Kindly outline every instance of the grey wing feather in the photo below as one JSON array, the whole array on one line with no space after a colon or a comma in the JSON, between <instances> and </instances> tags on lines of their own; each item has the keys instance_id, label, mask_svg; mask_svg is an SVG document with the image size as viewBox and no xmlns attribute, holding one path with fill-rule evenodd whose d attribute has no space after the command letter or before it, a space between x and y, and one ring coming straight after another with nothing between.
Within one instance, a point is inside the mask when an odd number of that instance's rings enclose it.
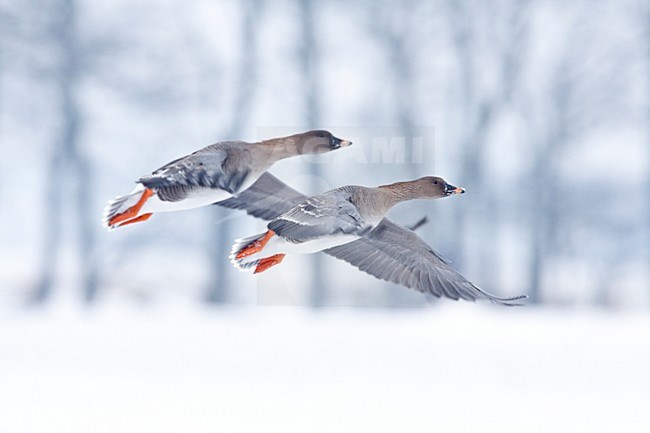
<instances>
[{"instance_id":1,"label":"grey wing feather","mask_svg":"<svg viewBox=\"0 0 650 433\"><path fill-rule=\"evenodd\" d=\"M267 220L275 219L295 206L307 199L307 197L287 185L266 171L253 185L235 197L216 203L220 206L235 209L243 209L249 214L255 217Z\"/></svg>"},{"instance_id":2,"label":"grey wing feather","mask_svg":"<svg viewBox=\"0 0 650 433\"><path fill-rule=\"evenodd\" d=\"M440 297L473 301L479 299L505 305L520 305L520 301L528 296L520 296L503 298L492 295L480 289L461 275L423 240L413 232L384 218L376 228L365 237L351 243L325 250L326 253L349 263L361 270L380 279L395 283Z\"/></svg>"},{"instance_id":3,"label":"grey wing feather","mask_svg":"<svg viewBox=\"0 0 650 433\"><path fill-rule=\"evenodd\" d=\"M167 201L178 201L183 199L191 192L198 189L211 188L222 189L235 195L251 171L239 164L229 164L229 160L237 151L233 145L238 143L225 142L212 145L169 163L155 171L151 175L142 177L137 181L148 188L155 189L161 199Z\"/></svg>"},{"instance_id":4,"label":"grey wing feather","mask_svg":"<svg viewBox=\"0 0 650 433\"><path fill-rule=\"evenodd\" d=\"M268 228L291 242L299 243L326 236L342 234L357 234L361 236L369 231L369 225L364 223L358 211L350 200L351 196L349 192L340 190L333 190L326 193L311 197L291 209L269 223Z\"/></svg>"}]
</instances>

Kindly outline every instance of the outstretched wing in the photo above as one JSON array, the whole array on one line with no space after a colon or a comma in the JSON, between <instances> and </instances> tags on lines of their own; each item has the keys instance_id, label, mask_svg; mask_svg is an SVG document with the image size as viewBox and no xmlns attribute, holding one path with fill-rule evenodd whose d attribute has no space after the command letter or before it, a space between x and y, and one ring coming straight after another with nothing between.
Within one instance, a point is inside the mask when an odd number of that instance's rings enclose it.
<instances>
[{"instance_id":1,"label":"outstretched wing","mask_svg":"<svg viewBox=\"0 0 650 433\"><path fill-rule=\"evenodd\" d=\"M473 301L481 299L504 305L520 305L519 301L528 297L524 295L513 297L501 298L485 292L463 277L446 261L440 256L423 240L413 232L384 218L376 228L365 237L350 243L325 250L326 253L349 263L361 270L380 279L398 284L440 297Z\"/></svg>"},{"instance_id":2,"label":"outstretched wing","mask_svg":"<svg viewBox=\"0 0 650 433\"><path fill-rule=\"evenodd\" d=\"M364 223L356 208L351 201L351 193L338 189L320 195L314 196L302 202L269 223L268 228L280 236L291 242L298 243L329 236L347 234L356 234L361 236L370 230L370 226Z\"/></svg>"},{"instance_id":3,"label":"outstretched wing","mask_svg":"<svg viewBox=\"0 0 650 433\"><path fill-rule=\"evenodd\" d=\"M138 181L146 187L157 191L159 198L165 201L179 201L185 198L194 191L207 188L220 189L235 194L251 172L242 164L229 163L229 159L241 157L235 145L245 144L241 142L224 142L215 144L199 150L189 155L173 161L155 171L150 175L141 177Z\"/></svg>"},{"instance_id":4,"label":"outstretched wing","mask_svg":"<svg viewBox=\"0 0 650 433\"><path fill-rule=\"evenodd\" d=\"M307 199L307 197L287 185L266 171L253 185L235 197L216 203L217 205L235 209L242 209L252 216L266 220L271 220L276 218Z\"/></svg>"}]
</instances>

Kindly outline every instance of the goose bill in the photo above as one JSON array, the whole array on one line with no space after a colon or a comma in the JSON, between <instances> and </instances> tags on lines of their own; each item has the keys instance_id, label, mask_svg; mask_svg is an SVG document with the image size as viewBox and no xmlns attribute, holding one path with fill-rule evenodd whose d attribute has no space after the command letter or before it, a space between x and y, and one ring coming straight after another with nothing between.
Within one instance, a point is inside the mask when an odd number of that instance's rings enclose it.
<instances>
[{"instance_id":1,"label":"goose bill","mask_svg":"<svg viewBox=\"0 0 650 433\"><path fill-rule=\"evenodd\" d=\"M330 145L331 149L338 149L342 147L347 147L353 144L350 140L341 139L334 137L333 136Z\"/></svg>"},{"instance_id":2,"label":"goose bill","mask_svg":"<svg viewBox=\"0 0 650 433\"><path fill-rule=\"evenodd\" d=\"M450 184L446 184L445 187L445 195L460 194L462 194L466 192L463 188L454 186Z\"/></svg>"}]
</instances>

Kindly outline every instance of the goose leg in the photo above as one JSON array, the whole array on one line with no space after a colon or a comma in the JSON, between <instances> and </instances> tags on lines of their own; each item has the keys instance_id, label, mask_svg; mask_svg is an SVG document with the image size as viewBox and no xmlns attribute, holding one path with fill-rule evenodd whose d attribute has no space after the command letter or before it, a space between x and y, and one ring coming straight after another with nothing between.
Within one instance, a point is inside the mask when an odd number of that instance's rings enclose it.
<instances>
[{"instance_id":1,"label":"goose leg","mask_svg":"<svg viewBox=\"0 0 650 433\"><path fill-rule=\"evenodd\" d=\"M259 252L262 251L268 242L275 234L272 230L268 230L264 236L252 242L240 251L235 256L236 260L241 260L241 259Z\"/></svg>"},{"instance_id":2,"label":"goose leg","mask_svg":"<svg viewBox=\"0 0 650 433\"><path fill-rule=\"evenodd\" d=\"M266 258L260 259L254 272L256 274L263 272L271 267L281 263L285 256L285 254L276 254Z\"/></svg>"},{"instance_id":3,"label":"goose leg","mask_svg":"<svg viewBox=\"0 0 650 433\"><path fill-rule=\"evenodd\" d=\"M139 216L133 219L128 220L118 225L121 227L131 224L148 220L153 214L151 213L147 213Z\"/></svg>"},{"instance_id":4,"label":"goose leg","mask_svg":"<svg viewBox=\"0 0 650 433\"><path fill-rule=\"evenodd\" d=\"M136 204L132 206L124 212L117 215L110 219L108 223L111 226L113 226L126 221L131 220L138 216L138 212L141 210L145 203L154 193L151 189L145 188L140 198ZM134 221L132 222L138 222L143 220ZM148 218L142 219L146 220Z\"/></svg>"}]
</instances>

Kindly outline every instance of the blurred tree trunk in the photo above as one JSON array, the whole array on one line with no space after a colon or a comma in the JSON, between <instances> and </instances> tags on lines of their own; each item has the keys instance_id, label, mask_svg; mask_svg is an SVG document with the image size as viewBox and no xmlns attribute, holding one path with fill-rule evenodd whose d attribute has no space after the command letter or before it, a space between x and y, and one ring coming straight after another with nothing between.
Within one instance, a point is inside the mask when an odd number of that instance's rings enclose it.
<instances>
[{"instance_id":1,"label":"blurred tree trunk","mask_svg":"<svg viewBox=\"0 0 650 433\"><path fill-rule=\"evenodd\" d=\"M646 173L646 213L645 218L646 236L647 240L646 245L646 263L650 262L650 1L646 0L645 5L645 49L646 71L646 140L647 144L646 149L647 154ZM650 265L648 265L646 270L648 279L650 282ZM650 290L650 286L647 288Z\"/></svg>"},{"instance_id":2,"label":"blurred tree trunk","mask_svg":"<svg viewBox=\"0 0 650 433\"><path fill-rule=\"evenodd\" d=\"M316 35L318 21L315 17L314 9L316 3L312 0L299 0L300 9L301 37L302 42L299 54L302 78L304 84L305 106L305 121L308 129L320 129L321 116L320 109L321 104L319 68L319 56ZM313 254L312 259L310 304L316 308L327 304L327 289L328 281L325 270L325 265L322 254ZM309 172L311 179L309 194L320 194L321 180L323 176L320 161L316 160L309 165Z\"/></svg>"},{"instance_id":3,"label":"blurred tree trunk","mask_svg":"<svg viewBox=\"0 0 650 433\"><path fill-rule=\"evenodd\" d=\"M3 116L2 116L4 109L3 89L4 55L4 51L3 47L5 35L4 32L0 32L0 152L2 152L2 147L3 145L2 140ZM6 28L8 19L7 18L4 11L0 8L0 28ZM2 183L0 183L0 201L2 201ZM0 222L2 217L2 212L0 209Z\"/></svg>"},{"instance_id":4,"label":"blurred tree trunk","mask_svg":"<svg viewBox=\"0 0 650 433\"><path fill-rule=\"evenodd\" d=\"M386 20L386 25L372 29L383 41L388 64L392 72L391 87L400 138L404 139L406 165L403 175L405 179L414 179L419 175L414 146L414 139L418 133L416 123L416 116L415 112L417 105L416 91L414 87L416 75L413 63L416 57L409 42L414 10L413 4L388 4ZM400 306L408 296L409 293L391 283L387 293L387 305L394 308Z\"/></svg>"},{"instance_id":5,"label":"blurred tree trunk","mask_svg":"<svg viewBox=\"0 0 650 433\"><path fill-rule=\"evenodd\" d=\"M458 182L467 188L474 198L464 206L459 206L454 219L455 233L463 233L465 238L458 243L457 264L461 267L477 265L481 285L491 290L498 284L499 254L494 254L500 240L496 237L501 219L499 203L492 183L487 181L488 163L486 158L489 134L502 113L511 102L513 94L519 85L519 79L527 46L529 7L529 2L524 0L508 2L502 9L503 17L495 16L491 6L474 7L458 0L451 0L450 7L453 45L458 58L461 94L459 103L461 116L460 147L461 169ZM480 38L486 31L479 26L485 22L502 29L505 36L500 40L496 39L488 56L495 58L499 80L495 89L486 91L481 84L483 72L477 63L486 54L479 51ZM489 16L489 20L481 20L477 15L483 13Z\"/></svg>"},{"instance_id":6,"label":"blurred tree trunk","mask_svg":"<svg viewBox=\"0 0 650 433\"><path fill-rule=\"evenodd\" d=\"M94 302L98 295L98 274L95 231L99 224L98 215L94 212L93 201L94 182L91 163L83 151L77 148L74 154L73 162L76 169L76 190L75 199L76 203L79 243L81 287L85 302L90 303ZM78 143L78 132L74 143Z\"/></svg>"},{"instance_id":7,"label":"blurred tree trunk","mask_svg":"<svg viewBox=\"0 0 650 433\"><path fill-rule=\"evenodd\" d=\"M458 59L460 96L458 101L461 125L472 124L474 115L472 111L472 107L476 98L476 81L474 69L474 46L475 30L472 26L473 21L467 16L468 12L458 0L451 0L449 5L450 9L450 19L453 45ZM459 176L460 182L469 192L474 192L474 188L481 176L479 172L481 157L470 148L476 144L475 134L471 134L471 128L467 127L460 132L459 144L460 148L461 172ZM467 235L468 215L467 209L460 208L454 217L455 231ZM463 238L457 243L456 265L462 268L469 260L469 253L466 245L467 239ZM485 127L485 121L474 130ZM475 199L479 200L479 194Z\"/></svg>"},{"instance_id":8,"label":"blurred tree trunk","mask_svg":"<svg viewBox=\"0 0 650 433\"><path fill-rule=\"evenodd\" d=\"M563 223L561 183L559 165L561 156L568 144L570 132L569 106L572 102L573 87L574 83L569 71L567 53L561 60L552 77L551 88L549 98L548 111L544 112L543 132L539 133L540 141L535 143L534 168L531 172L531 215L529 219L532 232L532 253L529 272L529 294L531 303L540 303L544 301L542 290L545 274L547 274L548 260L561 254L561 244L558 238Z\"/></svg>"},{"instance_id":9,"label":"blurred tree trunk","mask_svg":"<svg viewBox=\"0 0 650 433\"><path fill-rule=\"evenodd\" d=\"M415 74L413 62L416 57L409 45L409 34L411 30L413 9L412 5L402 5L391 13L392 22L389 29L377 29L384 32L386 49L388 60L393 72L392 87L392 92L396 110L395 114L398 122L400 134L405 140L405 155L407 176L415 178L418 173L415 157L413 139L417 133L415 109L416 110Z\"/></svg>"},{"instance_id":10,"label":"blurred tree trunk","mask_svg":"<svg viewBox=\"0 0 650 433\"><path fill-rule=\"evenodd\" d=\"M258 0L245 0L240 3L242 9L241 34L242 43L238 68L238 83L231 123L224 135L229 139L240 140L249 122L257 86L258 54L257 34ZM213 232L210 238L215 241L209 243L210 269L211 271L207 296L207 302L222 304L228 302L231 283L228 274L232 271L228 262L225 258L230 248L232 240L232 226L230 217L233 211L214 205L213 212L218 223L211 225Z\"/></svg>"},{"instance_id":11,"label":"blurred tree trunk","mask_svg":"<svg viewBox=\"0 0 650 433\"><path fill-rule=\"evenodd\" d=\"M61 211L62 191L65 183L63 175L49 176L63 166L64 160L60 146L53 147L45 172L48 180L45 185L45 197L42 215L44 219L44 230L42 238L39 279L30 300L33 303L43 303L50 297L57 263L58 250L61 243L62 225Z\"/></svg>"},{"instance_id":12,"label":"blurred tree trunk","mask_svg":"<svg viewBox=\"0 0 650 433\"><path fill-rule=\"evenodd\" d=\"M76 218L66 224L77 228L83 298L88 302L94 300L97 294L96 273L96 266L93 255L94 241L93 217L90 212L91 194L91 172L88 161L80 148L80 143L82 116L78 98L81 76L81 54L79 48L78 21L78 6L76 0L62 0L56 9L57 14L53 26L53 40L59 52L60 63L54 76L59 95L61 119L61 135L51 150L50 159L44 176L46 197L43 214L44 220L44 232L39 279L31 301L42 302L50 296L57 264L57 256L62 245L62 233L64 222L62 216L62 203L70 189L67 180L71 180L74 186Z\"/></svg>"}]
</instances>

